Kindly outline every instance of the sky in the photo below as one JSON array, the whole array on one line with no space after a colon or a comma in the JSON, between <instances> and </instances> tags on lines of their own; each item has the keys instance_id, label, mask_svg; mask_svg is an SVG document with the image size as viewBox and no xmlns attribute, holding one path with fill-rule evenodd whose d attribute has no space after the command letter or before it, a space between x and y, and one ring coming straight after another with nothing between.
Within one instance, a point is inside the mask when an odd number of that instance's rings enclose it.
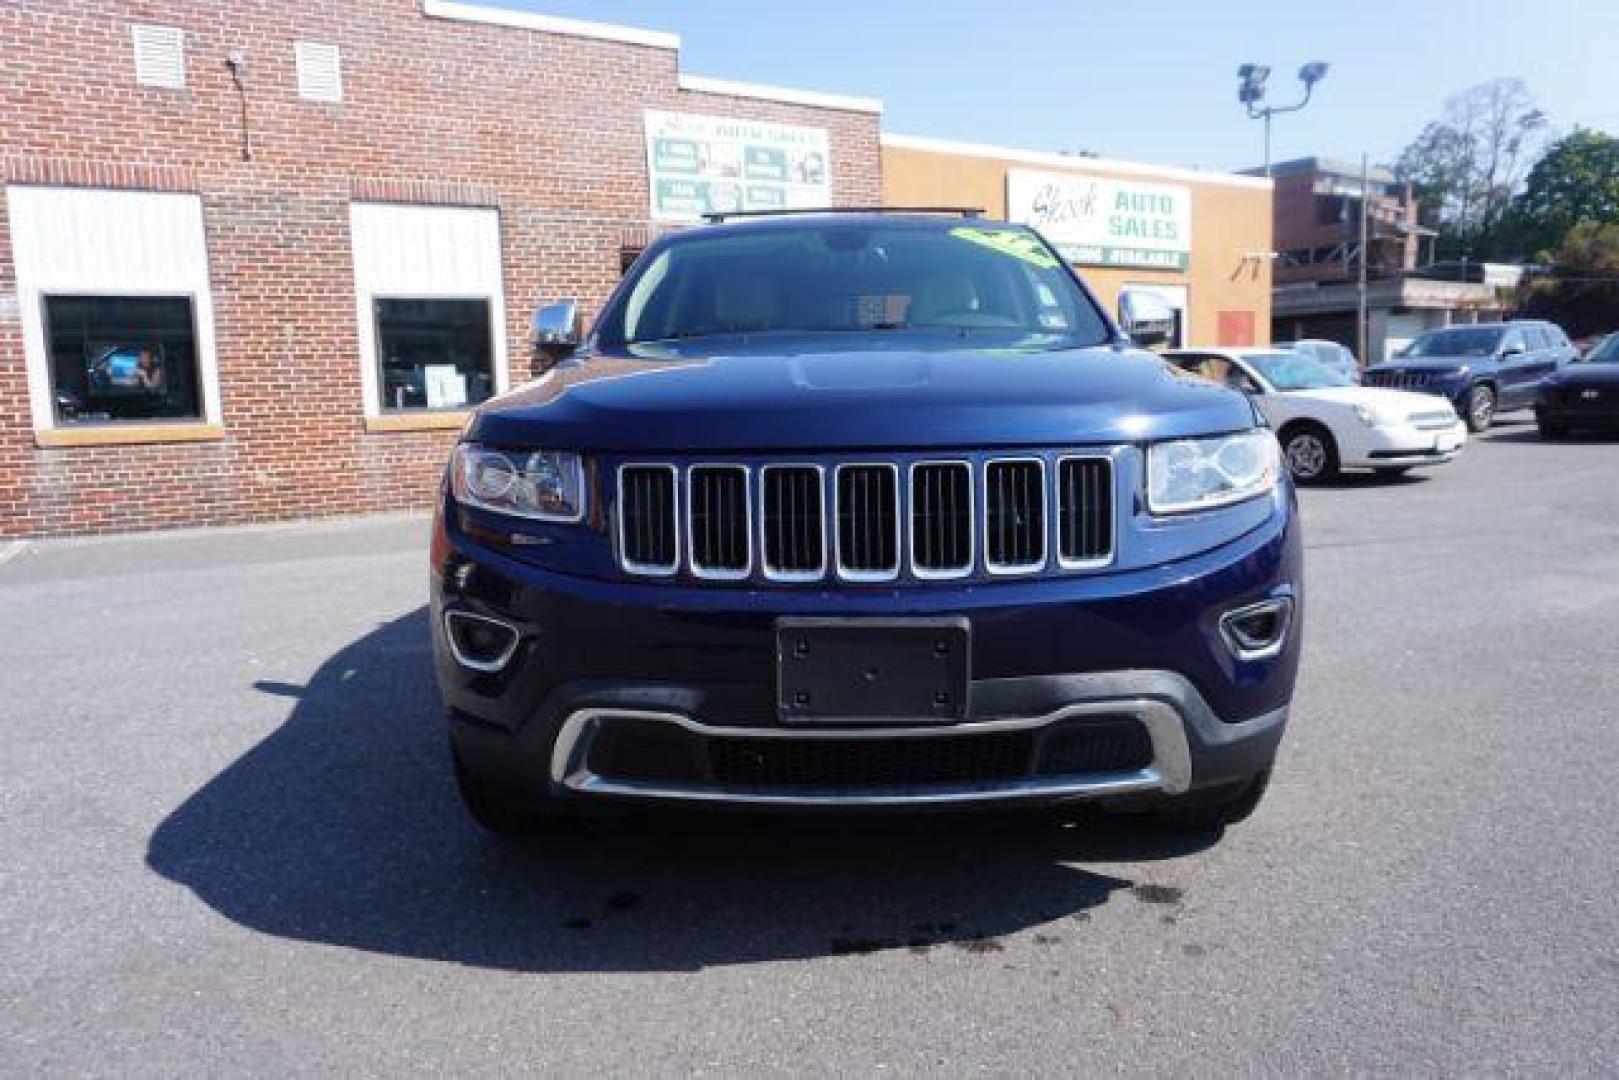
<instances>
[{"instance_id":1,"label":"sky","mask_svg":"<svg viewBox=\"0 0 1619 1080\"><path fill-rule=\"evenodd\" d=\"M706 76L874 97L885 102L885 131L1042 150L1091 152L1109 158L1227 170L1260 164L1263 124L1246 119L1236 99L1237 65L1250 61L1271 66L1270 95L1275 104L1291 103L1300 89L1294 73L1304 61L1325 60L1332 68L1306 111L1274 120L1274 160L1313 155L1389 163L1456 91L1501 75L1522 78L1560 132L1579 124L1619 133L1619 0L1004 0L999 4L958 0L809 0L796 4L731 0L481 0L490 4L680 33L682 71Z\"/></svg>"}]
</instances>

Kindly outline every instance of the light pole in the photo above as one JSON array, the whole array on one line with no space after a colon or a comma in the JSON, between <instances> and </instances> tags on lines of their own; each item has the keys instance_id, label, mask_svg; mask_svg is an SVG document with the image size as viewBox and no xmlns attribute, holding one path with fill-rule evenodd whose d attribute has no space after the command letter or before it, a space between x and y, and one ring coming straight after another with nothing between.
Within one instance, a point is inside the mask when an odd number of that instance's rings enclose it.
<instances>
[{"instance_id":1,"label":"light pole","mask_svg":"<svg viewBox=\"0 0 1619 1080\"><path fill-rule=\"evenodd\" d=\"M1245 108L1249 119L1264 119L1264 176L1271 176L1271 121L1274 114L1300 111L1310 102L1314 86L1326 76L1330 65L1324 62L1309 62L1299 68L1298 77L1304 87L1303 97L1294 104L1284 106L1264 105L1265 84L1270 74L1270 67L1250 63L1239 66L1239 101Z\"/></svg>"}]
</instances>

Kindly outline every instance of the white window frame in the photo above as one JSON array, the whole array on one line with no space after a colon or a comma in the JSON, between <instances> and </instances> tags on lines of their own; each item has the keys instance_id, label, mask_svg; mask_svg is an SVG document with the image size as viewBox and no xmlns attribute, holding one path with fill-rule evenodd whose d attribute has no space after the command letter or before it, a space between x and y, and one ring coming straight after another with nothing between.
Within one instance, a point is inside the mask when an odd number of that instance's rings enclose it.
<instances>
[{"instance_id":1,"label":"white window frame","mask_svg":"<svg viewBox=\"0 0 1619 1080\"><path fill-rule=\"evenodd\" d=\"M222 425L211 274L201 200L197 194L11 184L6 192L32 420L35 432L153 426ZM44 300L48 296L155 297L187 297L191 300L201 417L58 423L55 413ZM139 222L153 216L169 218L159 234L166 243L194 244L190 260L181 259L155 270L150 264L135 271L81 250L78 258L66 258L50 232L53 224L60 225L63 217L88 208L110 212L112 206L92 207L98 201L117 205L117 213L106 213L139 236ZM111 252L118 244L101 244L102 252ZM176 228L191 235L175 236Z\"/></svg>"},{"instance_id":2,"label":"white window frame","mask_svg":"<svg viewBox=\"0 0 1619 1080\"><path fill-rule=\"evenodd\" d=\"M489 306L493 394L503 393L510 385L508 361L500 217L494 208L391 203L355 202L350 204L350 226L355 278L355 296L364 416L369 419L387 416L430 415L444 411L424 409L384 410L381 401L378 326L375 301L379 299L420 300L486 300ZM463 251L460 268L445 267L432 253L430 236L436 224L441 240L446 230L459 229L475 251ZM381 260L377 250L384 230L400 236L412 230L419 234L411 237L428 258Z\"/></svg>"}]
</instances>

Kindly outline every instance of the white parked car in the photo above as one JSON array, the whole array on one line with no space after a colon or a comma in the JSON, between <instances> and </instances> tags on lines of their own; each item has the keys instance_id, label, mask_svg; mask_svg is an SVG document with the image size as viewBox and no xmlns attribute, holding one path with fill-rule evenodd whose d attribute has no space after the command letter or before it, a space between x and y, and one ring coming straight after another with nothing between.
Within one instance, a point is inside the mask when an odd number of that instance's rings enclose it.
<instances>
[{"instance_id":1,"label":"white parked car","mask_svg":"<svg viewBox=\"0 0 1619 1080\"><path fill-rule=\"evenodd\" d=\"M1466 427L1449 402L1433 395L1358 385L1303 354L1287 349L1171 349L1165 358L1184 373L1225 385L1250 395L1276 432L1290 471L1301 482L1326 480L1344 469L1371 469L1382 475L1398 475L1413 467L1451 462L1466 442Z\"/></svg>"}]
</instances>

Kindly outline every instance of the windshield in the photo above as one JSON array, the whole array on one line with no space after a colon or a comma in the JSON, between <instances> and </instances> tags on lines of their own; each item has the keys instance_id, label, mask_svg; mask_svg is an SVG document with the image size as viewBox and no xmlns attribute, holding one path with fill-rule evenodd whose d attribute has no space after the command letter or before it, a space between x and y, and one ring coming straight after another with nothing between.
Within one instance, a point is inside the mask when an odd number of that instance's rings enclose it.
<instances>
[{"instance_id":1,"label":"windshield","mask_svg":"<svg viewBox=\"0 0 1619 1080\"><path fill-rule=\"evenodd\" d=\"M1499 328L1459 327L1427 332L1419 336L1410 344L1402 355L1408 357L1486 357L1495 355L1502 340L1503 330Z\"/></svg>"},{"instance_id":2,"label":"windshield","mask_svg":"<svg viewBox=\"0 0 1619 1080\"><path fill-rule=\"evenodd\" d=\"M1285 347L1324 364L1331 365L1338 360L1335 346L1326 343L1310 342L1297 342Z\"/></svg>"},{"instance_id":3,"label":"windshield","mask_svg":"<svg viewBox=\"0 0 1619 1080\"><path fill-rule=\"evenodd\" d=\"M1584 358L1584 362L1593 363L1612 363L1619 364L1619 334L1613 334L1604 339L1589 352Z\"/></svg>"},{"instance_id":4,"label":"windshield","mask_svg":"<svg viewBox=\"0 0 1619 1080\"><path fill-rule=\"evenodd\" d=\"M720 335L928 330L1008 332L1060 345L1096 345L1111 340L1104 318L1051 250L1029 230L981 223L832 221L817 219L680 235L642 259L602 322L598 340L604 348Z\"/></svg>"},{"instance_id":5,"label":"windshield","mask_svg":"<svg viewBox=\"0 0 1619 1080\"><path fill-rule=\"evenodd\" d=\"M1356 385L1353 381L1309 357L1293 351L1246 352L1238 355L1278 391L1306 390Z\"/></svg>"}]
</instances>

